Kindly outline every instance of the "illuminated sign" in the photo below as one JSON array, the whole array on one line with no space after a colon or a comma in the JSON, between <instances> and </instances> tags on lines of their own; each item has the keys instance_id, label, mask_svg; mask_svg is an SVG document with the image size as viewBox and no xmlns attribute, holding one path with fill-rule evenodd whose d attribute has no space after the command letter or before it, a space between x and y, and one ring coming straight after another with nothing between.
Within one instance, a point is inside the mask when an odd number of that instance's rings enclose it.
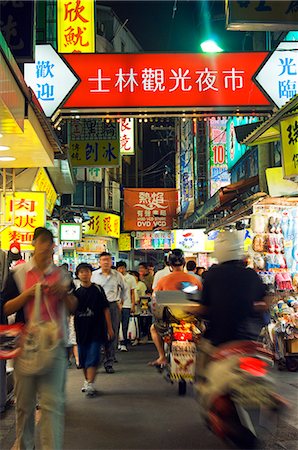
<instances>
[{"instance_id":1,"label":"illuminated sign","mask_svg":"<svg viewBox=\"0 0 298 450\"><path fill-rule=\"evenodd\" d=\"M142 232L138 231L134 239L134 245L135 249L155 249L170 250L171 246L171 232L164 231L146 232L147 231Z\"/></svg>"},{"instance_id":2,"label":"illuminated sign","mask_svg":"<svg viewBox=\"0 0 298 450\"><path fill-rule=\"evenodd\" d=\"M21 247L21 251L34 250L31 244L35 228L45 226L45 204L46 200L45 193L35 192L16 192L12 195L11 193L7 193L2 204L5 204L5 211L3 219L7 222L13 222L13 225L6 228L1 232L1 248L8 251L13 243L19 243Z\"/></svg>"},{"instance_id":3,"label":"illuminated sign","mask_svg":"<svg viewBox=\"0 0 298 450\"><path fill-rule=\"evenodd\" d=\"M80 120L72 122L70 126L70 137L69 150L73 167L119 167L120 161L119 125L115 122L109 122L99 119L80 119Z\"/></svg>"},{"instance_id":4,"label":"illuminated sign","mask_svg":"<svg viewBox=\"0 0 298 450\"><path fill-rule=\"evenodd\" d=\"M298 76L298 42L281 42L273 52L267 58L255 77L256 81L278 107L281 107L293 97L297 94Z\"/></svg>"},{"instance_id":5,"label":"illuminated sign","mask_svg":"<svg viewBox=\"0 0 298 450\"><path fill-rule=\"evenodd\" d=\"M133 155L135 154L134 143L134 119L132 118L122 118L124 119L119 119L120 139L120 154L123 156L128 156Z\"/></svg>"},{"instance_id":6,"label":"illuminated sign","mask_svg":"<svg viewBox=\"0 0 298 450\"><path fill-rule=\"evenodd\" d=\"M47 193L46 194L46 207L47 213L49 216L51 215L57 199L57 194L49 177L46 172L44 168L40 168L38 171L35 179L32 186L32 191L43 192Z\"/></svg>"},{"instance_id":7,"label":"illuminated sign","mask_svg":"<svg viewBox=\"0 0 298 450\"><path fill-rule=\"evenodd\" d=\"M95 1L91 0L57 0L57 19L58 37L58 53L71 53L75 52L84 53L95 53Z\"/></svg>"},{"instance_id":8,"label":"illuminated sign","mask_svg":"<svg viewBox=\"0 0 298 450\"><path fill-rule=\"evenodd\" d=\"M47 45L37 45L35 48L35 63L24 64L24 78L27 84L34 92L46 116L50 118L77 82L78 80L62 59L57 53L51 45L45 44Z\"/></svg>"},{"instance_id":9,"label":"illuminated sign","mask_svg":"<svg viewBox=\"0 0 298 450\"><path fill-rule=\"evenodd\" d=\"M80 241L82 233L81 232L81 224L77 224L61 223L60 226L60 240L63 241Z\"/></svg>"},{"instance_id":10,"label":"illuminated sign","mask_svg":"<svg viewBox=\"0 0 298 450\"><path fill-rule=\"evenodd\" d=\"M247 145L238 143L236 138L235 127L248 124L249 123L257 122L259 118L247 117L230 117L227 122L226 129L227 134L226 141L227 159L228 169L230 170L238 161L244 154L248 149Z\"/></svg>"},{"instance_id":11,"label":"illuminated sign","mask_svg":"<svg viewBox=\"0 0 298 450\"><path fill-rule=\"evenodd\" d=\"M178 107L185 106L197 108L207 106L228 106L232 108L244 106L265 106L270 107L270 103L252 80L253 75L267 56L266 52L243 53L195 54L77 54L63 55L81 81L65 103L64 108L94 108L166 107Z\"/></svg>"},{"instance_id":12,"label":"illuminated sign","mask_svg":"<svg viewBox=\"0 0 298 450\"><path fill-rule=\"evenodd\" d=\"M182 229L180 230L173 230L172 249L178 248L185 252L192 253L205 253L214 251L214 241L208 238L208 235L204 233L205 229Z\"/></svg>"},{"instance_id":13,"label":"illuminated sign","mask_svg":"<svg viewBox=\"0 0 298 450\"><path fill-rule=\"evenodd\" d=\"M118 215L100 212L88 211L88 215L90 216L90 221L83 223L83 231L85 235L96 235L106 237L110 237L119 238L120 232L120 218Z\"/></svg>"},{"instance_id":14,"label":"illuminated sign","mask_svg":"<svg viewBox=\"0 0 298 450\"><path fill-rule=\"evenodd\" d=\"M130 233L120 233L120 236L118 240L118 250L121 251L130 251L131 249L131 237Z\"/></svg>"},{"instance_id":15,"label":"illuminated sign","mask_svg":"<svg viewBox=\"0 0 298 450\"><path fill-rule=\"evenodd\" d=\"M226 130L227 120L226 118L220 119L213 119L213 118L209 120L209 140L210 158L209 162L210 168L210 196L213 196L220 188L229 184L230 182L230 175L228 171L227 159L226 150Z\"/></svg>"},{"instance_id":16,"label":"illuminated sign","mask_svg":"<svg viewBox=\"0 0 298 450\"><path fill-rule=\"evenodd\" d=\"M194 212L194 183L193 176L194 170L193 165L194 143L193 119L186 119L183 121L178 121L178 133L177 148L179 160L179 178L180 186L179 184L180 202L180 213L186 217Z\"/></svg>"},{"instance_id":17,"label":"illuminated sign","mask_svg":"<svg viewBox=\"0 0 298 450\"><path fill-rule=\"evenodd\" d=\"M177 190L168 188L164 189L152 188L146 188L142 189L134 188L126 188L124 191L124 230L130 230L139 231L152 230L155 228L166 228L171 229L173 226L173 221L177 214L178 198Z\"/></svg>"},{"instance_id":18,"label":"illuminated sign","mask_svg":"<svg viewBox=\"0 0 298 450\"><path fill-rule=\"evenodd\" d=\"M282 165L284 174L284 178L289 179L293 181L298 181L298 116L296 115L285 119L280 122L281 135L282 149Z\"/></svg>"}]
</instances>

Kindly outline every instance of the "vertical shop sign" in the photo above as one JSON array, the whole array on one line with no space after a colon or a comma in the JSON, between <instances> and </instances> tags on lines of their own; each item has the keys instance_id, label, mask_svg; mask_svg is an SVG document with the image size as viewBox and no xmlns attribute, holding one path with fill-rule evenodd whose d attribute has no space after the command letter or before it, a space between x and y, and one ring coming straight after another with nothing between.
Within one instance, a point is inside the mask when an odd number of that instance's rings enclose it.
<instances>
[{"instance_id":1,"label":"vertical shop sign","mask_svg":"<svg viewBox=\"0 0 298 450\"><path fill-rule=\"evenodd\" d=\"M40 168L38 171L35 179L32 186L32 191L41 192L45 192L46 194L46 209L47 213L49 216L51 215L55 205L57 198L57 194L51 181L44 168Z\"/></svg>"},{"instance_id":2,"label":"vertical shop sign","mask_svg":"<svg viewBox=\"0 0 298 450\"><path fill-rule=\"evenodd\" d=\"M5 206L5 222L9 222L13 224L5 229L1 232L1 249L9 251L12 244L19 243L21 247L21 251L29 250L33 250L31 243L33 238L33 234L36 227L45 226L45 193L35 192L17 192L14 194L7 194L3 203Z\"/></svg>"},{"instance_id":3,"label":"vertical shop sign","mask_svg":"<svg viewBox=\"0 0 298 450\"><path fill-rule=\"evenodd\" d=\"M230 175L228 171L227 159L226 152L226 130L227 120L226 118L220 119L211 118L209 121L209 132L210 176L210 196L213 196L220 188L229 184L230 182Z\"/></svg>"},{"instance_id":4,"label":"vertical shop sign","mask_svg":"<svg viewBox=\"0 0 298 450\"><path fill-rule=\"evenodd\" d=\"M69 144L71 160L74 167L107 167L118 167L120 163L120 153L119 130L118 122L109 122L99 119L82 119L77 121L73 121L70 125L70 144Z\"/></svg>"},{"instance_id":5,"label":"vertical shop sign","mask_svg":"<svg viewBox=\"0 0 298 450\"><path fill-rule=\"evenodd\" d=\"M281 133L282 149L282 163L284 174L284 178L289 179L293 181L298 181L298 115L290 117L280 122Z\"/></svg>"},{"instance_id":6,"label":"vertical shop sign","mask_svg":"<svg viewBox=\"0 0 298 450\"><path fill-rule=\"evenodd\" d=\"M193 124L193 120L191 119L180 120L180 139L178 143L180 147L180 208L181 214L186 217L193 213L194 209L194 191L193 168L194 139Z\"/></svg>"},{"instance_id":7,"label":"vertical shop sign","mask_svg":"<svg viewBox=\"0 0 298 450\"><path fill-rule=\"evenodd\" d=\"M58 44L58 53L95 53L95 1L91 0L57 0L57 12Z\"/></svg>"},{"instance_id":8,"label":"vertical shop sign","mask_svg":"<svg viewBox=\"0 0 298 450\"><path fill-rule=\"evenodd\" d=\"M122 118L124 119L120 119L119 123L120 133L120 154L123 156L130 156L135 154L134 143L134 119L132 118Z\"/></svg>"},{"instance_id":9,"label":"vertical shop sign","mask_svg":"<svg viewBox=\"0 0 298 450\"><path fill-rule=\"evenodd\" d=\"M247 145L238 143L236 138L235 127L244 125L258 121L258 118L248 117L229 117L226 128L227 132L226 142L227 156L227 162L229 171L233 167L244 154L248 149Z\"/></svg>"},{"instance_id":10,"label":"vertical shop sign","mask_svg":"<svg viewBox=\"0 0 298 450\"><path fill-rule=\"evenodd\" d=\"M173 226L173 221L177 215L178 197L177 189L167 189L147 188L143 189L131 188L126 188L124 191L124 230L128 231L133 230L141 231L157 229L171 229Z\"/></svg>"}]
</instances>

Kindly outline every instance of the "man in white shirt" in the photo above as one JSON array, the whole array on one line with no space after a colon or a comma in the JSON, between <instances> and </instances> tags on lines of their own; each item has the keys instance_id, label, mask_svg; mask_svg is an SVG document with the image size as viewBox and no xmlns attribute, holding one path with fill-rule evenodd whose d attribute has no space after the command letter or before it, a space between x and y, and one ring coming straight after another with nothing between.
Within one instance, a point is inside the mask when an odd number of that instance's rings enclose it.
<instances>
[{"instance_id":1,"label":"man in white shirt","mask_svg":"<svg viewBox=\"0 0 298 450\"><path fill-rule=\"evenodd\" d=\"M165 267L162 269L156 272L155 276L154 277L152 288L154 290L156 287L159 280L163 277L169 274L170 273L170 269L168 263L167 257L164 258Z\"/></svg>"},{"instance_id":2,"label":"man in white shirt","mask_svg":"<svg viewBox=\"0 0 298 450\"><path fill-rule=\"evenodd\" d=\"M101 286L104 290L107 298L109 302L112 325L114 332L114 339L107 342L105 349L105 358L104 365L106 372L110 374L115 372L113 367L118 339L118 335L120 320L120 314L123 303L128 294L128 288L122 275L117 271L112 269L112 259L111 254L107 252L104 252L100 254L99 263L101 268L93 271L91 281Z\"/></svg>"},{"instance_id":3,"label":"man in white shirt","mask_svg":"<svg viewBox=\"0 0 298 450\"><path fill-rule=\"evenodd\" d=\"M135 277L127 272L127 266L125 261L119 261L116 265L117 271L122 274L126 283L128 287L128 292L126 298L125 298L122 306L121 317L123 337L123 341L120 342L120 351L128 351L127 346L129 342L128 335L127 337L129 323L130 313L134 314L135 310L135 300L136 282Z\"/></svg>"}]
</instances>

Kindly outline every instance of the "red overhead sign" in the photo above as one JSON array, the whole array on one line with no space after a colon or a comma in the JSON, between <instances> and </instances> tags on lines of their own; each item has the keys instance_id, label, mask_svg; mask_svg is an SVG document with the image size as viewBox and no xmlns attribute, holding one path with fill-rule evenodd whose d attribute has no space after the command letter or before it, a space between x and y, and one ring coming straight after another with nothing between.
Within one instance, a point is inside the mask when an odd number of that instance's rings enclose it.
<instances>
[{"instance_id":1,"label":"red overhead sign","mask_svg":"<svg viewBox=\"0 0 298 450\"><path fill-rule=\"evenodd\" d=\"M193 54L69 54L63 56L81 80L62 108L131 108L154 107L235 107L248 106L252 107L269 106L270 103L252 79L254 74L267 56L267 52L253 52L247 53Z\"/></svg>"}]
</instances>

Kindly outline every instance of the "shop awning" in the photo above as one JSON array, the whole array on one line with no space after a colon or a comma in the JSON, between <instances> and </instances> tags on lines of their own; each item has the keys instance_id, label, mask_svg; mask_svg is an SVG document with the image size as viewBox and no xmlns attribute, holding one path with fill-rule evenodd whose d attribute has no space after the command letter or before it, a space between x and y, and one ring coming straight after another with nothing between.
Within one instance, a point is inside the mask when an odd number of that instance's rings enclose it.
<instances>
[{"instance_id":1,"label":"shop awning","mask_svg":"<svg viewBox=\"0 0 298 450\"><path fill-rule=\"evenodd\" d=\"M280 139L280 128L279 123L282 119L286 117L294 114L298 112L298 93L281 108L274 113L269 119L264 122L258 122L259 126L255 129L251 131L246 135L243 132L243 138L239 140L237 136L238 143L249 145L250 146L272 142ZM235 127L236 129L241 127ZM239 135L240 139L242 137Z\"/></svg>"},{"instance_id":2,"label":"shop awning","mask_svg":"<svg viewBox=\"0 0 298 450\"><path fill-rule=\"evenodd\" d=\"M248 191L253 187L257 185L259 181L259 176L255 176L248 179L237 182L226 186L219 189L211 198L207 200L203 206L198 209L187 219L183 221L184 228L191 227L204 218L212 214L218 213L224 209L226 209L228 205L232 206L232 202L241 200L241 195Z\"/></svg>"}]
</instances>

